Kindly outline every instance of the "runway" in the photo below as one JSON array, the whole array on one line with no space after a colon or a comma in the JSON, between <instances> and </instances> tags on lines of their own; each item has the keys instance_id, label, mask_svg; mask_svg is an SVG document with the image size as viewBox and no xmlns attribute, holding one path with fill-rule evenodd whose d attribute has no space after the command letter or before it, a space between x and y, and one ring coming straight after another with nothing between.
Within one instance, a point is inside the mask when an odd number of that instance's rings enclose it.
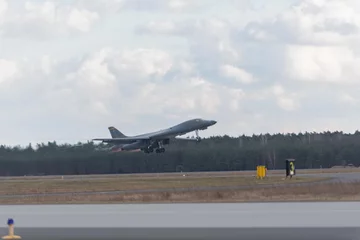
<instances>
[{"instance_id":1,"label":"runway","mask_svg":"<svg viewBox=\"0 0 360 240\"><path fill-rule=\"evenodd\" d=\"M13 218L15 222L15 234L20 236L24 239L52 240L63 239L176 239L276 239L280 240L285 239L304 239L351 240L360 239L360 202L311 202L307 203L235 203L227 204L223 203L207 204L147 204L69 205L38 205L0 206L0 216L4 223L4 227L8 218ZM2 228L1 232L6 236L6 229Z\"/></svg>"},{"instance_id":2,"label":"runway","mask_svg":"<svg viewBox=\"0 0 360 240\"><path fill-rule=\"evenodd\" d=\"M111 240L133 240L212 240L228 240L226 239L237 240L241 239L248 240L301 240L355 240L359 239L360 232L360 228L231 228L227 229L205 228L150 228L145 229L139 228L93 228L89 229L79 228L39 228L35 229L27 228L22 228L15 233L27 240ZM6 229L1 229L2 233L6 234Z\"/></svg>"}]
</instances>

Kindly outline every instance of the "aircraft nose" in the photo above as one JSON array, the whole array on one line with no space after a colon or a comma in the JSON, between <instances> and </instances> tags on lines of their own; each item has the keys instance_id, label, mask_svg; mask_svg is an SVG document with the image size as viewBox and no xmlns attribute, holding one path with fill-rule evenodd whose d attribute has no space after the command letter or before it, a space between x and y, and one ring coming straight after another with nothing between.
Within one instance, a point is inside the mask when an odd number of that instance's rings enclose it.
<instances>
[{"instance_id":1,"label":"aircraft nose","mask_svg":"<svg viewBox=\"0 0 360 240\"><path fill-rule=\"evenodd\" d=\"M217 123L217 121L213 120L210 121L211 125L213 125Z\"/></svg>"}]
</instances>

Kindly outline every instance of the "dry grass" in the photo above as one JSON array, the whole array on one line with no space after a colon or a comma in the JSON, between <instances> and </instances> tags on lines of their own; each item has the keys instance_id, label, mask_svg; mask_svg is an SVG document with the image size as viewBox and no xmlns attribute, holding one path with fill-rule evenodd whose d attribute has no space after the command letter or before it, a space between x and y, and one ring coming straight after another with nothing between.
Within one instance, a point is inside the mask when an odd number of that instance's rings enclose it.
<instances>
[{"instance_id":1,"label":"dry grass","mask_svg":"<svg viewBox=\"0 0 360 240\"><path fill-rule=\"evenodd\" d=\"M173 173L147 174L99 175L67 176L57 176L35 177L12 177L1 180L0 189L0 195L25 194L39 194L38 196L24 197L14 197L0 198L0 204L7 204L11 203L20 204L73 203L130 203L143 202L147 203L156 202L233 202L256 201L290 201L313 200L360 200L360 182L350 183L324 183L308 186L290 186L285 183L318 181L328 179L320 176L315 178L296 177L289 181L283 181L284 170L269 170L267 179L258 180L254 177L255 171L215 172ZM360 172L360 168L330 168L328 169L311 169L297 170L297 174L341 173ZM250 188L238 190L210 191L193 191L175 192L170 190L178 188L213 187L238 186L245 186L250 186ZM163 189L163 192L141 193L73 194L69 192L88 192L134 190L141 190L157 189ZM69 193L65 195L51 196L41 195L41 193L60 193ZM275 184L281 184L270 188L261 187L262 184Z\"/></svg>"},{"instance_id":2,"label":"dry grass","mask_svg":"<svg viewBox=\"0 0 360 240\"><path fill-rule=\"evenodd\" d=\"M255 201L257 202L266 201L333 201L360 200L360 182L344 183L320 183L309 186L294 186L284 185L271 188L256 188L237 190L189 192L171 192L147 193L141 194L137 193L131 194L107 194L85 195L49 196L43 196L16 198L0 199L0 204L29 204L82 203L150 203L154 202L158 203L179 202L247 202Z\"/></svg>"},{"instance_id":3,"label":"dry grass","mask_svg":"<svg viewBox=\"0 0 360 240\"><path fill-rule=\"evenodd\" d=\"M180 176L182 177L175 177L142 178L124 177L76 179L62 179L24 180L9 180L3 181L0 185L0 195L52 193L87 192L111 191L134 190L164 189L185 188L212 187L255 185L281 183L285 184L289 181L284 181L283 176L269 176L261 180L254 177L238 176L218 176L210 177L206 176L200 177ZM306 178L296 177L290 182L302 182L317 181L326 179L328 178Z\"/></svg>"}]
</instances>

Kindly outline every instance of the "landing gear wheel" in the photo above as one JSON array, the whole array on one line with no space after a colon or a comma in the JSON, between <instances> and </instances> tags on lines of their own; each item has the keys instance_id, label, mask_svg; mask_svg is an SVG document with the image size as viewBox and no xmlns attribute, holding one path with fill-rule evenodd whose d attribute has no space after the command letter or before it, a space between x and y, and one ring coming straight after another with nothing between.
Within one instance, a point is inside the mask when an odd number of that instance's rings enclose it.
<instances>
[{"instance_id":1,"label":"landing gear wheel","mask_svg":"<svg viewBox=\"0 0 360 240\"><path fill-rule=\"evenodd\" d=\"M165 148L157 148L156 151L156 153L164 153L165 152Z\"/></svg>"},{"instance_id":2,"label":"landing gear wheel","mask_svg":"<svg viewBox=\"0 0 360 240\"><path fill-rule=\"evenodd\" d=\"M145 151L143 152L148 154L154 152L154 149L151 147L147 147L141 150Z\"/></svg>"}]
</instances>

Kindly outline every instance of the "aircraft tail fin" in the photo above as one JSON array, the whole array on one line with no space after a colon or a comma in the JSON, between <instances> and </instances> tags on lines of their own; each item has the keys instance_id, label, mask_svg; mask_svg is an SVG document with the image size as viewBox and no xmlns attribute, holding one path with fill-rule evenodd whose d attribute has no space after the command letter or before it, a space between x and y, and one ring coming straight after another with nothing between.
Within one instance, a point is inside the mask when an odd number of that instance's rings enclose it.
<instances>
[{"instance_id":1,"label":"aircraft tail fin","mask_svg":"<svg viewBox=\"0 0 360 240\"><path fill-rule=\"evenodd\" d=\"M108 128L112 138L119 138L128 137L125 135L117 129L115 127L111 126L109 127Z\"/></svg>"}]
</instances>

